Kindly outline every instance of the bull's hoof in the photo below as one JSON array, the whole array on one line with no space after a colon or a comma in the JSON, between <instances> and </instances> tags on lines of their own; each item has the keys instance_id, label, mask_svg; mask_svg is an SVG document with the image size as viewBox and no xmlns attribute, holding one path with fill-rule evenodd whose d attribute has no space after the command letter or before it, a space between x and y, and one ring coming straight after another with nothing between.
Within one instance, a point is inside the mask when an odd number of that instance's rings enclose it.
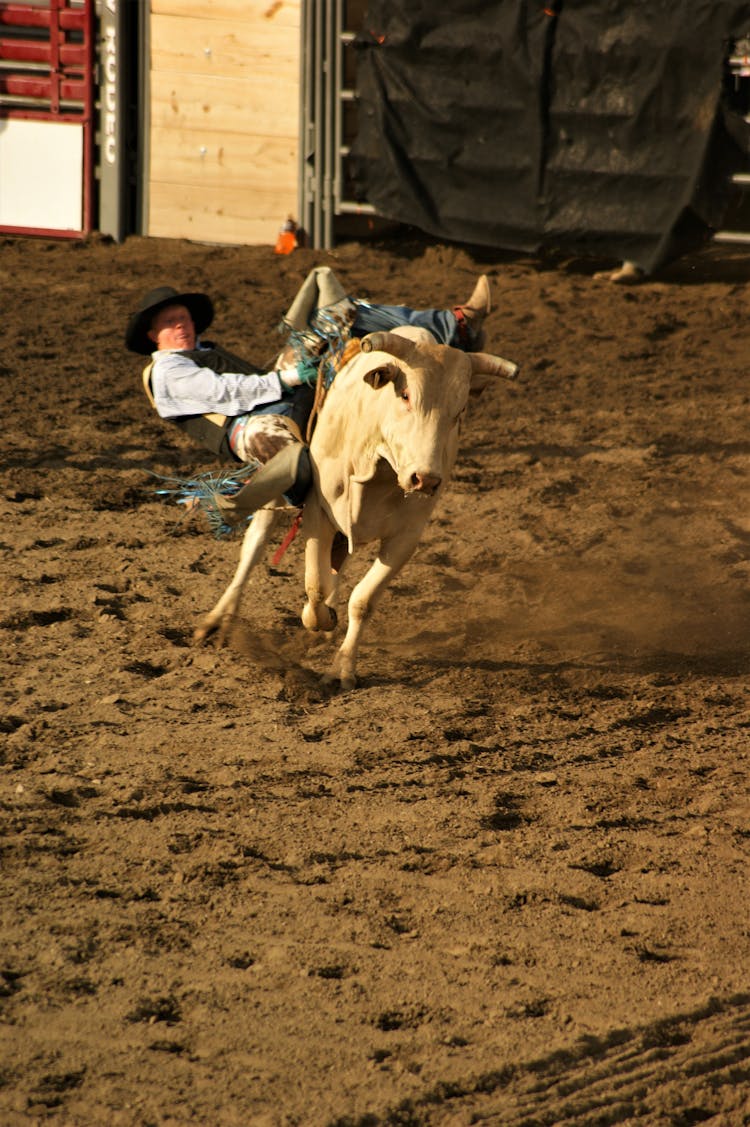
<instances>
[{"instance_id":1,"label":"bull's hoof","mask_svg":"<svg viewBox=\"0 0 750 1127\"><path fill-rule=\"evenodd\" d=\"M218 647L220 648L226 645L232 622L232 618L222 618L221 620L215 621L207 619L193 631L193 643L197 646L205 645L210 640L214 640Z\"/></svg>"},{"instance_id":2,"label":"bull's hoof","mask_svg":"<svg viewBox=\"0 0 750 1127\"><path fill-rule=\"evenodd\" d=\"M218 627L214 624L204 624L194 629L192 638L194 644L199 646L205 644L208 640L216 631Z\"/></svg>"},{"instance_id":3,"label":"bull's hoof","mask_svg":"<svg viewBox=\"0 0 750 1127\"><path fill-rule=\"evenodd\" d=\"M335 672L331 672L322 676L322 684L328 688L336 687L343 692L351 691L355 689L357 685L357 680L353 675L349 676L342 676Z\"/></svg>"},{"instance_id":4,"label":"bull's hoof","mask_svg":"<svg viewBox=\"0 0 750 1127\"><path fill-rule=\"evenodd\" d=\"M313 632L321 631L326 632L330 632L336 629L338 621L336 610L323 604L318 607L316 612L308 602L303 608L301 618L303 626L307 629Z\"/></svg>"}]
</instances>

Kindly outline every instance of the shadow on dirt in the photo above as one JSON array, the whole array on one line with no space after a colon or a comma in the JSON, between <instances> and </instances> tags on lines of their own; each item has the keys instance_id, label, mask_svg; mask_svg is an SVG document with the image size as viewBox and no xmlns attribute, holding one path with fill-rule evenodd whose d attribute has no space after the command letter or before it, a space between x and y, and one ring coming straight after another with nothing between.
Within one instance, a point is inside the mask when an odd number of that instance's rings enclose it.
<instances>
[{"instance_id":1,"label":"shadow on dirt","mask_svg":"<svg viewBox=\"0 0 750 1127\"><path fill-rule=\"evenodd\" d=\"M330 1127L374 1127L379 1124L428 1124L438 1107L457 1122L489 1122L507 1127L523 1124L597 1124L669 1122L674 1127L683 1127L706 1120L729 1107L741 1108L750 1078L750 996L745 994L713 1001L698 1009L637 1028L614 1030L605 1037L584 1037L573 1047L533 1061L508 1064L465 1081L453 1080L433 1086L431 1090L384 1112L335 1121Z\"/></svg>"},{"instance_id":2,"label":"shadow on dirt","mask_svg":"<svg viewBox=\"0 0 750 1127\"><path fill-rule=\"evenodd\" d=\"M301 700L307 703L317 703L330 699L340 691L337 684L329 685L323 682L321 674L303 663L311 649L321 645L322 639L308 635L299 624L294 631L284 632L280 630L259 630L242 620L237 620L233 625L228 641L233 651L259 665L265 672L277 675L283 684L282 691L285 699ZM329 643L331 659L335 651Z\"/></svg>"}]
</instances>

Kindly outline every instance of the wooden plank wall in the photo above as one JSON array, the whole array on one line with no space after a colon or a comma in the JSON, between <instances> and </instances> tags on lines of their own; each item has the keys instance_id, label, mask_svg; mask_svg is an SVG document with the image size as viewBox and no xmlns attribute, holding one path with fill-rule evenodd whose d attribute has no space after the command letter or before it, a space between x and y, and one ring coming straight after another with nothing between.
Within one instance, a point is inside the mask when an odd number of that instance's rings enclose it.
<instances>
[{"instance_id":1,"label":"wooden plank wall","mask_svg":"<svg viewBox=\"0 0 750 1127\"><path fill-rule=\"evenodd\" d=\"M274 244L280 226L289 214L297 217L300 72L300 0L150 0L150 158L147 235L186 238L215 243Z\"/></svg>"}]
</instances>

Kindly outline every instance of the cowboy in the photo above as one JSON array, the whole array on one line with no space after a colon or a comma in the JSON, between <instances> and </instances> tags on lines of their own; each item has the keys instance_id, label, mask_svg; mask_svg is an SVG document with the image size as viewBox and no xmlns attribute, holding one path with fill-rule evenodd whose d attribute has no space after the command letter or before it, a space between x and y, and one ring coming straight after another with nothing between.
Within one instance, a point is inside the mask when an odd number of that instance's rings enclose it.
<instances>
[{"instance_id":1,"label":"cowboy","mask_svg":"<svg viewBox=\"0 0 750 1127\"><path fill-rule=\"evenodd\" d=\"M159 416L173 422L208 449L226 460L261 463L249 481L233 498L220 498L221 513L234 524L283 494L295 506L301 505L313 478L303 434L313 403L318 364L333 335L343 339L410 323L428 328L439 342L475 352L483 345L482 323L491 306L488 279L481 275L468 301L449 310L414 310L406 306L377 305L350 299L328 267L312 270L285 319L291 339L268 372L201 337L214 319L214 306L206 293L181 292L166 284L147 293L129 319L124 340L129 351L152 358L143 373L145 391Z\"/></svg>"}]
</instances>

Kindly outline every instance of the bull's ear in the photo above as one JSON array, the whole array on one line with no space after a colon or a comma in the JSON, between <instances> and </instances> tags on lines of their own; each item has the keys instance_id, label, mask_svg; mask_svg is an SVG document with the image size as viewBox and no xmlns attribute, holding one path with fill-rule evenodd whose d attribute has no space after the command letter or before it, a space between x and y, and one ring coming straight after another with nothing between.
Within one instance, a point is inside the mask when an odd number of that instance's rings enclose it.
<instances>
[{"instance_id":1,"label":"bull's ear","mask_svg":"<svg viewBox=\"0 0 750 1127\"><path fill-rule=\"evenodd\" d=\"M398 368L394 365L388 364L384 364L369 371L364 375L364 379L373 389L377 390L389 383L393 383L398 372Z\"/></svg>"}]
</instances>

